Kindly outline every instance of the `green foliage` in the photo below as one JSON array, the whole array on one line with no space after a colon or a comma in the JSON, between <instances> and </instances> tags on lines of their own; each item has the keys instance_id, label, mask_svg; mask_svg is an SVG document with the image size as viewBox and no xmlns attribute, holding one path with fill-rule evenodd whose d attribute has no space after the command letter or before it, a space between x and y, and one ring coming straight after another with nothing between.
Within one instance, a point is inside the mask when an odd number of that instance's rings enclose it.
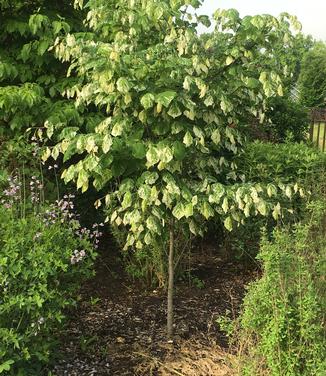
<instances>
[{"instance_id":1,"label":"green foliage","mask_svg":"<svg viewBox=\"0 0 326 376\"><path fill-rule=\"evenodd\" d=\"M166 252L168 239L165 234L159 239L154 239L152 243L144 246L140 249L126 249L125 246L128 233L127 229L115 225L111 227L111 232L117 244L121 249L124 248L122 254L123 264L127 273L134 279L137 279L145 283L149 286L156 287L165 287L168 279L167 260L168 257ZM187 253L191 246L191 239L186 242L184 234L176 233L175 236L175 275L177 279L179 278L183 279L186 277L185 272L185 260Z\"/></svg>"},{"instance_id":2,"label":"green foliage","mask_svg":"<svg viewBox=\"0 0 326 376\"><path fill-rule=\"evenodd\" d=\"M42 375L44 364L48 362L52 349L58 338L54 333L62 326L65 318L64 310L76 304L76 294L82 281L91 276L93 263L96 254L93 249L92 242L81 228L77 220L70 220L66 208L67 202L61 201L59 207L42 204L38 199L36 192L38 181L33 178L30 185L32 193L29 199L24 200L23 196L28 194L27 189L17 178L11 178L9 185L0 198L0 361L0 374L15 375Z\"/></svg>"},{"instance_id":3,"label":"green foliage","mask_svg":"<svg viewBox=\"0 0 326 376\"><path fill-rule=\"evenodd\" d=\"M303 60L300 74L298 84L300 92L300 99L303 104L308 107L325 107L326 99L326 44L319 42L305 55Z\"/></svg>"},{"instance_id":4,"label":"green foliage","mask_svg":"<svg viewBox=\"0 0 326 376\"><path fill-rule=\"evenodd\" d=\"M127 273L134 279L138 279L142 281L145 281L148 286L156 286L161 287L165 285L167 279L166 260L167 257L164 251L165 245L165 240L162 238L158 244L151 244L151 246L145 246L136 252L133 250L128 250L126 249L122 252L123 264ZM128 234L126 229L116 226L111 226L111 232L117 244L121 249L124 248Z\"/></svg>"},{"instance_id":5,"label":"green foliage","mask_svg":"<svg viewBox=\"0 0 326 376\"><path fill-rule=\"evenodd\" d=\"M59 123L66 126L76 124L80 125L82 121L78 112L70 101L62 97L62 94L76 84L73 77L66 78L66 67L54 57L51 47L57 38L69 32L83 30L82 20L83 16L82 12L74 10L70 1L50 2L42 0L32 1L9 1L0 0L0 137L9 139L25 135L25 131L29 129L29 133L36 133L42 139L42 128L45 121Z\"/></svg>"},{"instance_id":6,"label":"green foliage","mask_svg":"<svg viewBox=\"0 0 326 376\"><path fill-rule=\"evenodd\" d=\"M241 375L267 375L277 376L281 375L298 376L324 375L326 369L325 358L326 345L325 326L325 293L326 289L325 280L326 251L325 230L325 203L319 202L313 206L313 213L306 224L298 224L292 229L277 229L274 233L274 238L271 242L264 237L258 259L262 262L263 270L262 278L251 284L244 300L243 312L239 320L240 326L235 334L241 343Z\"/></svg>"},{"instance_id":7,"label":"green foliage","mask_svg":"<svg viewBox=\"0 0 326 376\"><path fill-rule=\"evenodd\" d=\"M22 135L18 135L10 139L0 140L0 147L1 151L0 156L0 189L4 187L7 183L9 176L16 171L24 168L25 172L28 176L32 176L36 174L39 170L39 160L35 158L33 154L35 150L35 146L30 144L30 142Z\"/></svg>"},{"instance_id":8,"label":"green foliage","mask_svg":"<svg viewBox=\"0 0 326 376\"><path fill-rule=\"evenodd\" d=\"M162 247L146 246L136 252L132 251L123 251L123 261L126 270L129 275L134 279L138 279L142 281L145 281L148 286L155 286L162 287L166 285L167 277L166 262L166 255L163 251Z\"/></svg>"},{"instance_id":9,"label":"green foliage","mask_svg":"<svg viewBox=\"0 0 326 376\"><path fill-rule=\"evenodd\" d=\"M269 139L278 142L283 142L287 139L290 139L295 142L306 141L308 130L310 123L308 112L301 104L296 102L289 98L285 97L277 97L270 100L268 104L269 109L266 113L266 117L269 121L264 124L264 129L267 133Z\"/></svg>"},{"instance_id":10,"label":"green foliage","mask_svg":"<svg viewBox=\"0 0 326 376\"><path fill-rule=\"evenodd\" d=\"M305 203L313 197L317 199L320 197L320 192L315 192L317 187L322 185L326 180L326 158L325 154L302 143L293 143L287 142L283 144L276 144L260 142L246 143L243 154L239 156L238 167L246 176L247 180L269 184L281 183L286 184L293 181L297 181L298 186L293 186L293 190L288 189L287 196L280 198L281 207L288 209L282 211L282 217L278 222L269 217L258 217L248 218L243 226L237 228L232 232L232 236L227 236L227 243L232 252L233 257L252 262L257 254L261 235L261 231L264 227L269 237L277 223L289 224L302 219L305 214ZM292 199L292 194L297 189L302 189L301 195L305 197L301 199Z\"/></svg>"},{"instance_id":11,"label":"green foliage","mask_svg":"<svg viewBox=\"0 0 326 376\"><path fill-rule=\"evenodd\" d=\"M289 142L281 144L258 142L255 142L246 144L244 151L237 162L241 171L245 174L248 181L253 181L269 183L281 182L286 183L296 181L306 189L311 189L311 186L316 184L318 180L323 181L325 176L326 160L325 154L302 143L293 143Z\"/></svg>"},{"instance_id":12,"label":"green foliage","mask_svg":"<svg viewBox=\"0 0 326 376\"><path fill-rule=\"evenodd\" d=\"M312 49L315 44L315 42L310 35L305 35L301 33L296 34L294 39L291 44L287 47L287 51L286 55L281 58L283 58L282 65L288 67L289 72L291 72L289 76L285 78L284 85L284 93L286 97L291 96L294 88L296 88L302 65L302 62L306 53Z\"/></svg>"},{"instance_id":13,"label":"green foliage","mask_svg":"<svg viewBox=\"0 0 326 376\"><path fill-rule=\"evenodd\" d=\"M296 19L283 13L278 19L267 15L241 18L236 10L219 10L215 12L216 28L212 34L204 37L198 36L196 27L208 19L188 14L184 7L190 1L114 1L115 12L112 12L113 1L91 1L87 3L87 22L93 34L72 34L57 40L54 48L61 61L70 63L69 73L75 73L80 80L78 87L66 94L75 97L77 106L95 106L104 117L88 129L46 124L47 133L57 144L44 150L43 160L63 154L68 166L61 176L67 182L73 181L84 193L92 183L96 189L106 191L106 197L96 203L98 207L104 203L112 226L124 225L128 229L126 248L140 249L157 243L166 233L172 217L176 218L175 226L184 234L203 234L205 220L219 216L229 232L251 215L267 215L271 212L277 218L281 213L277 196L285 194L291 188L281 185L271 189L261 185L243 184L233 159L241 150L243 142L241 127L243 120L258 115L263 121L266 98L282 94L282 79L287 73L280 63L293 39L290 23L296 24ZM190 2L197 8L201 1ZM276 59L269 59L275 53Z\"/></svg>"}]
</instances>

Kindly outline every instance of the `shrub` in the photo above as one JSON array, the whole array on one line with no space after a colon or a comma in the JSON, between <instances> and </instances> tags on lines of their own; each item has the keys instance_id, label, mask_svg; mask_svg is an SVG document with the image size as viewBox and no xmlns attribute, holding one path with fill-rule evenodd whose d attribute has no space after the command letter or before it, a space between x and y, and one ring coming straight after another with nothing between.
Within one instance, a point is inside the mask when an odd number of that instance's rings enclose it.
<instances>
[{"instance_id":1,"label":"shrub","mask_svg":"<svg viewBox=\"0 0 326 376\"><path fill-rule=\"evenodd\" d=\"M167 239L162 236L159 242L157 242L151 246L146 245L141 249L128 249L124 248L126 238L128 234L126 229L115 226L111 226L111 232L117 245L122 251L123 264L128 275L132 278L144 282L147 286L164 288L166 286L168 278L167 261L167 255L166 250L168 246ZM181 279L186 277L186 268L189 268L188 261L188 253L185 251L191 247L191 243L192 237L186 240L182 234L178 233L175 238L175 275L176 279Z\"/></svg>"},{"instance_id":2,"label":"shrub","mask_svg":"<svg viewBox=\"0 0 326 376\"><path fill-rule=\"evenodd\" d=\"M287 183L293 181L303 184L310 188L311 184L316 185L316 179L323 179L325 175L322 175L322 171L325 171L326 163L326 155L323 153L303 143L292 143L288 142L283 144L276 144L257 141L246 145L243 153L237 161L239 168L245 176L248 181L271 182L280 182Z\"/></svg>"},{"instance_id":3,"label":"shrub","mask_svg":"<svg viewBox=\"0 0 326 376\"><path fill-rule=\"evenodd\" d=\"M270 121L264 124L263 128L267 133L270 139L277 142L284 142L288 138L296 142L304 141L306 139L310 123L307 109L303 105L292 100L286 97L277 97L269 99L269 108L266 113L266 117Z\"/></svg>"},{"instance_id":4,"label":"shrub","mask_svg":"<svg viewBox=\"0 0 326 376\"><path fill-rule=\"evenodd\" d=\"M76 293L82 281L93 274L92 268L95 255L93 240L97 243L100 232L95 226L93 232L81 227L71 210L73 205L70 197L66 197L53 205L42 204L42 191L41 182L33 176L28 190L17 178L12 178L0 201L0 371L10 375L35 375L42 374L42 368L49 359L50 351L56 340L55 331L63 322L65 309L76 304ZM23 197L29 190L29 199L24 201Z\"/></svg>"},{"instance_id":5,"label":"shrub","mask_svg":"<svg viewBox=\"0 0 326 376\"><path fill-rule=\"evenodd\" d=\"M326 44L322 42L317 42L305 55L302 62L300 74L298 82L298 86L300 93L300 99L303 104L308 107L325 107L326 101Z\"/></svg>"},{"instance_id":6,"label":"shrub","mask_svg":"<svg viewBox=\"0 0 326 376\"><path fill-rule=\"evenodd\" d=\"M326 155L321 152L302 143L292 143L276 144L257 141L252 143L248 143L245 147L242 155L237 162L239 169L248 181L255 181L276 184L281 183L285 184L296 180L303 189L312 193L318 187L326 180ZM273 218L248 218L243 226L237 228L232 232L232 236L229 240L229 247L234 257L244 259L251 260L256 256L259 249L259 243L261 236L261 229L265 228L267 234L270 236L277 223ZM289 207L291 211L283 210L280 223L285 224L289 224L302 219L305 214L305 204L307 200L311 195L305 193L305 199L300 199L289 197L280 198L281 207ZM315 196L319 197L319 191ZM291 201L286 203L286 200Z\"/></svg>"},{"instance_id":7,"label":"shrub","mask_svg":"<svg viewBox=\"0 0 326 376\"><path fill-rule=\"evenodd\" d=\"M240 341L241 357L240 369L242 375L303 376L324 375L326 368L324 355L326 350L325 329L325 299L326 285L325 281L326 249L325 226L325 204L318 203L314 205L312 214L306 224L301 223L290 229L277 229L274 233L274 239L270 242L265 235L263 239L258 259L262 262L263 274L261 279L251 284L244 300L243 312L239 320L240 331L237 331L237 337Z\"/></svg>"}]
</instances>

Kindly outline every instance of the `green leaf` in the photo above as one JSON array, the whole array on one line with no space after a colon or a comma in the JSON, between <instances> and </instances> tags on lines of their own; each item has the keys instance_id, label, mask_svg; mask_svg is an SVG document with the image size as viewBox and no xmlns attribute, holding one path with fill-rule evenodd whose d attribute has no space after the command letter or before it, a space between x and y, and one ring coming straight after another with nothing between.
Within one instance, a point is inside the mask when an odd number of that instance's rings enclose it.
<instances>
[{"instance_id":1,"label":"green leaf","mask_svg":"<svg viewBox=\"0 0 326 376\"><path fill-rule=\"evenodd\" d=\"M234 58L232 56L228 56L226 59L226 64L227 66L233 63L234 62Z\"/></svg>"},{"instance_id":2,"label":"green leaf","mask_svg":"<svg viewBox=\"0 0 326 376\"><path fill-rule=\"evenodd\" d=\"M124 198L122 202L121 207L124 209L126 209L130 207L132 203L132 195L130 191L128 192L124 195Z\"/></svg>"},{"instance_id":3,"label":"green leaf","mask_svg":"<svg viewBox=\"0 0 326 376\"><path fill-rule=\"evenodd\" d=\"M153 240L151 234L148 232L147 232L144 237L144 241L146 245L151 245Z\"/></svg>"},{"instance_id":4,"label":"green leaf","mask_svg":"<svg viewBox=\"0 0 326 376\"><path fill-rule=\"evenodd\" d=\"M147 93L141 98L141 102L142 106L146 109L153 107L155 98L153 94L149 93Z\"/></svg>"},{"instance_id":5,"label":"green leaf","mask_svg":"<svg viewBox=\"0 0 326 376\"><path fill-rule=\"evenodd\" d=\"M46 52L50 45L51 41L49 40L44 39L40 41L39 40L38 50L38 54L41 55L42 55Z\"/></svg>"},{"instance_id":6,"label":"green leaf","mask_svg":"<svg viewBox=\"0 0 326 376\"><path fill-rule=\"evenodd\" d=\"M212 141L217 145L220 143L221 137L219 130L215 129L217 130L214 130L211 136Z\"/></svg>"},{"instance_id":7,"label":"green leaf","mask_svg":"<svg viewBox=\"0 0 326 376\"><path fill-rule=\"evenodd\" d=\"M88 176L87 172L83 169L81 169L78 174L77 185L77 189L82 188L82 192L83 192L87 191L88 187Z\"/></svg>"},{"instance_id":8,"label":"green leaf","mask_svg":"<svg viewBox=\"0 0 326 376\"><path fill-rule=\"evenodd\" d=\"M113 127L111 133L114 137L120 136L123 132L124 124L123 122L117 122Z\"/></svg>"},{"instance_id":9,"label":"green leaf","mask_svg":"<svg viewBox=\"0 0 326 376\"><path fill-rule=\"evenodd\" d=\"M62 28L62 23L59 21L54 21L52 22L53 32L54 34L58 34L61 30Z\"/></svg>"},{"instance_id":10,"label":"green leaf","mask_svg":"<svg viewBox=\"0 0 326 376\"><path fill-rule=\"evenodd\" d=\"M55 145L57 146L54 146L52 150L51 155L54 160L58 160L57 159L59 155L60 150L59 149L59 145Z\"/></svg>"},{"instance_id":11,"label":"green leaf","mask_svg":"<svg viewBox=\"0 0 326 376\"><path fill-rule=\"evenodd\" d=\"M160 160L158 151L152 146L150 146L146 154L147 163L149 167L154 165L158 163L159 161Z\"/></svg>"},{"instance_id":12,"label":"green leaf","mask_svg":"<svg viewBox=\"0 0 326 376\"><path fill-rule=\"evenodd\" d=\"M193 216L193 207L192 203L189 203L185 205L184 208L184 214L186 218L188 218L192 216Z\"/></svg>"},{"instance_id":13,"label":"green leaf","mask_svg":"<svg viewBox=\"0 0 326 376\"><path fill-rule=\"evenodd\" d=\"M12 363L13 364L14 364L14 360L10 359L6 361L5 362L0 364L0 374L4 372L5 371L10 371Z\"/></svg>"},{"instance_id":14,"label":"green leaf","mask_svg":"<svg viewBox=\"0 0 326 376\"><path fill-rule=\"evenodd\" d=\"M188 91L190 90L191 84L193 81L193 80L190 76L186 76L183 83L183 88Z\"/></svg>"},{"instance_id":15,"label":"green leaf","mask_svg":"<svg viewBox=\"0 0 326 376\"><path fill-rule=\"evenodd\" d=\"M211 193L209 196L209 202L218 204L225 193L225 190L222 184L217 183L211 186Z\"/></svg>"},{"instance_id":16,"label":"green leaf","mask_svg":"<svg viewBox=\"0 0 326 376\"><path fill-rule=\"evenodd\" d=\"M159 234L161 233L161 224L158 218L154 216L151 216L147 218L146 223L148 229L152 232Z\"/></svg>"},{"instance_id":17,"label":"green leaf","mask_svg":"<svg viewBox=\"0 0 326 376\"><path fill-rule=\"evenodd\" d=\"M256 207L258 211L261 215L266 216L267 214L267 210L266 203L262 200L260 200L256 206Z\"/></svg>"},{"instance_id":18,"label":"green leaf","mask_svg":"<svg viewBox=\"0 0 326 376\"><path fill-rule=\"evenodd\" d=\"M250 217L250 211L251 205L249 202L245 205L244 212L246 218Z\"/></svg>"},{"instance_id":19,"label":"green leaf","mask_svg":"<svg viewBox=\"0 0 326 376\"><path fill-rule=\"evenodd\" d=\"M246 83L246 84L249 88L254 89L258 87L259 87L260 84L258 80L254 78L250 77L251 78L247 78Z\"/></svg>"},{"instance_id":20,"label":"green leaf","mask_svg":"<svg viewBox=\"0 0 326 376\"><path fill-rule=\"evenodd\" d=\"M203 216L208 220L209 218L214 216L214 212L213 208L209 205L209 203L205 201L201 206L200 211Z\"/></svg>"},{"instance_id":21,"label":"green leaf","mask_svg":"<svg viewBox=\"0 0 326 376\"><path fill-rule=\"evenodd\" d=\"M227 213L229 209L229 206L227 197L225 197L222 204L222 208L225 214L226 213Z\"/></svg>"},{"instance_id":22,"label":"green leaf","mask_svg":"<svg viewBox=\"0 0 326 376\"><path fill-rule=\"evenodd\" d=\"M128 93L131 88L131 86L128 80L124 77L120 77L117 81L117 90L120 92L125 94Z\"/></svg>"},{"instance_id":23,"label":"green leaf","mask_svg":"<svg viewBox=\"0 0 326 376\"><path fill-rule=\"evenodd\" d=\"M233 228L233 224L232 219L229 215L224 221L224 226L227 230L231 232Z\"/></svg>"},{"instance_id":24,"label":"green leaf","mask_svg":"<svg viewBox=\"0 0 326 376\"><path fill-rule=\"evenodd\" d=\"M102 145L102 149L105 154L108 153L108 152L111 148L113 141L112 142L112 137L109 135L105 135L103 139Z\"/></svg>"},{"instance_id":25,"label":"green leaf","mask_svg":"<svg viewBox=\"0 0 326 376\"><path fill-rule=\"evenodd\" d=\"M146 185L142 185L138 190L137 192L139 197L143 200L149 200L151 195L151 189L150 187Z\"/></svg>"},{"instance_id":26,"label":"green leaf","mask_svg":"<svg viewBox=\"0 0 326 376\"><path fill-rule=\"evenodd\" d=\"M183 160L186 154L186 150L185 147L183 143L179 141L175 141L173 144L173 153L176 159L180 161Z\"/></svg>"},{"instance_id":27,"label":"green leaf","mask_svg":"<svg viewBox=\"0 0 326 376\"><path fill-rule=\"evenodd\" d=\"M88 136L85 140L85 148L88 153L92 153L90 152L95 151L96 147L95 138L91 135L92 136Z\"/></svg>"},{"instance_id":28,"label":"green leaf","mask_svg":"<svg viewBox=\"0 0 326 376\"><path fill-rule=\"evenodd\" d=\"M285 195L289 198L291 199L292 195L292 191L291 186L287 185L285 189Z\"/></svg>"},{"instance_id":29,"label":"green leaf","mask_svg":"<svg viewBox=\"0 0 326 376\"><path fill-rule=\"evenodd\" d=\"M273 210L272 215L275 220L279 220L278 219L281 214L281 208L280 203L277 203L277 205L275 205Z\"/></svg>"},{"instance_id":30,"label":"green leaf","mask_svg":"<svg viewBox=\"0 0 326 376\"><path fill-rule=\"evenodd\" d=\"M212 96L210 95L208 95L205 99L204 103L208 108L208 106L212 106L214 104L214 100Z\"/></svg>"},{"instance_id":31,"label":"green leaf","mask_svg":"<svg viewBox=\"0 0 326 376\"><path fill-rule=\"evenodd\" d=\"M272 196L277 194L277 190L275 186L272 184L268 184L267 187L267 193L269 197L273 197Z\"/></svg>"},{"instance_id":32,"label":"green leaf","mask_svg":"<svg viewBox=\"0 0 326 376\"><path fill-rule=\"evenodd\" d=\"M161 105L165 107L168 107L177 94L175 91L166 91L156 95L156 102Z\"/></svg>"},{"instance_id":33,"label":"green leaf","mask_svg":"<svg viewBox=\"0 0 326 376\"><path fill-rule=\"evenodd\" d=\"M174 118L175 118L179 117L182 113L182 112L179 107L176 103L173 103L169 109L168 114L170 116Z\"/></svg>"},{"instance_id":34,"label":"green leaf","mask_svg":"<svg viewBox=\"0 0 326 376\"><path fill-rule=\"evenodd\" d=\"M165 146L160 144L157 146L157 150L159 157L160 160L165 163L169 163L173 158L173 152L169 146Z\"/></svg>"},{"instance_id":35,"label":"green leaf","mask_svg":"<svg viewBox=\"0 0 326 376\"><path fill-rule=\"evenodd\" d=\"M87 156L83 163L84 166L87 171L95 171L98 166L99 159L95 155L91 154Z\"/></svg>"},{"instance_id":36,"label":"green leaf","mask_svg":"<svg viewBox=\"0 0 326 376\"><path fill-rule=\"evenodd\" d=\"M41 158L43 162L44 161L45 162L51 155L51 151L49 147L46 147L45 151L43 153Z\"/></svg>"},{"instance_id":37,"label":"green leaf","mask_svg":"<svg viewBox=\"0 0 326 376\"><path fill-rule=\"evenodd\" d=\"M197 17L198 21L208 28L211 26L211 22L209 16L205 15L201 15Z\"/></svg>"},{"instance_id":38,"label":"green leaf","mask_svg":"<svg viewBox=\"0 0 326 376\"><path fill-rule=\"evenodd\" d=\"M30 55L32 45L30 44L32 43L29 43L24 45L21 51L21 56L24 62L26 62L28 59Z\"/></svg>"},{"instance_id":39,"label":"green leaf","mask_svg":"<svg viewBox=\"0 0 326 376\"><path fill-rule=\"evenodd\" d=\"M173 216L179 220L183 217L184 217L186 213L185 212L185 208L184 204L180 202L174 208L172 212Z\"/></svg>"},{"instance_id":40,"label":"green leaf","mask_svg":"<svg viewBox=\"0 0 326 376\"><path fill-rule=\"evenodd\" d=\"M132 153L132 155L137 159L143 159L146 155L146 146L141 142L136 142L131 145Z\"/></svg>"},{"instance_id":41,"label":"green leaf","mask_svg":"<svg viewBox=\"0 0 326 376\"><path fill-rule=\"evenodd\" d=\"M188 147L192 145L193 141L193 138L189 131L187 131L183 139L183 143Z\"/></svg>"}]
</instances>

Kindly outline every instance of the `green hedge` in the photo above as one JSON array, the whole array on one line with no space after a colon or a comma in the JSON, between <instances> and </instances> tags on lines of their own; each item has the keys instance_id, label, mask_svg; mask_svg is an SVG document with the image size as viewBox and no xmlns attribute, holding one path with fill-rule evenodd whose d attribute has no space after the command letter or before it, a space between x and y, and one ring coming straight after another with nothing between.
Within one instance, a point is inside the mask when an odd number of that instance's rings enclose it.
<instances>
[{"instance_id":1,"label":"green hedge","mask_svg":"<svg viewBox=\"0 0 326 376\"><path fill-rule=\"evenodd\" d=\"M310 185L315 182L314 179L322 179L325 177L326 161L326 155L318 150L303 143L290 143L276 144L256 141L258 142L249 143L245 146L243 154L239 157L237 163L240 169L248 181L272 182L279 181L284 183L296 181Z\"/></svg>"}]
</instances>

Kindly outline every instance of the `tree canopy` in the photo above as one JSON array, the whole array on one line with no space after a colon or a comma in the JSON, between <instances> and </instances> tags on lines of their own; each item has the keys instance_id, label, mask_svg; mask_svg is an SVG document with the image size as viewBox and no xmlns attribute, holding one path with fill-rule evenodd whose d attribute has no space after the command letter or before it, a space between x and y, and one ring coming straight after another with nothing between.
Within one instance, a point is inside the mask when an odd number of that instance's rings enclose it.
<instances>
[{"instance_id":1,"label":"tree canopy","mask_svg":"<svg viewBox=\"0 0 326 376\"><path fill-rule=\"evenodd\" d=\"M78 76L80 81L66 93L76 99L76 106L96 106L102 120L85 130L75 127L66 127L59 136L57 145L51 150L47 147L43 159L64 154L65 161L79 154L78 163L71 163L62 176L66 182L75 180L78 188L87 191L91 180L96 189L106 189L105 203L109 209L111 223L122 224L130 228L126 246L140 248L162 234L173 216L195 234L202 233L202 222L219 213L229 231L246 217L273 211L276 218L280 213L279 205L269 198L277 194L279 189L289 193L291 188L282 186L264 187L245 181L245 177L239 175L232 157L240 152L243 139L241 128L244 120L254 116L264 117L264 107L269 96L282 95L282 78L287 72L278 59L283 57L279 40L284 40L284 54L292 39L289 20L296 21L285 13L278 18L267 15L241 18L236 10L217 10L214 15L216 24L214 32L204 38L197 35L196 28L200 23L209 24L207 16L191 15L185 5L200 6L200 1L133 1L89 1L87 21L92 33L69 34L65 39L56 39L55 52L63 62L70 62L69 72ZM266 63L274 56L273 63ZM53 135L52 125L48 133Z\"/></svg>"},{"instance_id":2,"label":"tree canopy","mask_svg":"<svg viewBox=\"0 0 326 376\"><path fill-rule=\"evenodd\" d=\"M73 121L81 122L72 102L62 97L61 93L69 87L73 80L66 77L66 66L56 59L53 52L49 51L57 36L62 36L69 32L82 31L83 13L74 9L69 1L46 2L42 0L34 1L10 1L0 0L0 134L12 137L22 133L30 127L40 129L48 118L57 123L67 124Z\"/></svg>"}]
</instances>

